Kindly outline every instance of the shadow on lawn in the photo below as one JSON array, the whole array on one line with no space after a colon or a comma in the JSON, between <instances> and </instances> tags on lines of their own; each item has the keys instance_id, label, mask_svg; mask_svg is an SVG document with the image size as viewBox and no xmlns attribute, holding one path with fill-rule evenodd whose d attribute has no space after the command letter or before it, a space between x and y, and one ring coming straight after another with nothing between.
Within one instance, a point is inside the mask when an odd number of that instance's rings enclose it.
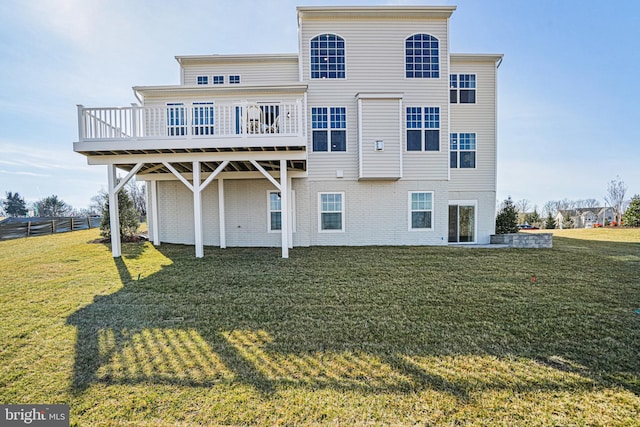
<instances>
[{"instance_id":1,"label":"shadow on lawn","mask_svg":"<svg viewBox=\"0 0 640 427\"><path fill-rule=\"evenodd\" d=\"M299 248L290 260L281 260L277 249L208 249L205 259L193 259L192 247L165 245L155 249L138 244L123 246L123 258L113 259L124 288L110 295L94 297L94 302L71 315L67 322L77 328L76 356L71 391L80 393L94 383L117 384L168 384L207 388L221 383L250 385L266 395L283 386L356 390L367 393L387 392L408 393L428 389L449 393L464 401L474 392L490 389L506 389L520 392L550 390L575 391L615 385L640 395L640 383L637 366L626 354L638 336L598 337L612 325L598 329L601 320L570 306L571 300L547 302L545 289L537 295L506 282L494 289L478 275L464 278L463 269L480 268L493 260L503 262L518 253L440 248L434 249L398 248L396 258L372 267L370 259L381 259L389 248ZM174 263L141 280L127 268L126 259L144 256L144 250L159 250ZM417 258L446 267L447 281L411 264ZM584 326L596 329L586 332L592 341L582 347L572 335ZM542 264L550 252L535 252ZM575 318L563 316L566 309L576 309Z\"/></svg>"}]
</instances>

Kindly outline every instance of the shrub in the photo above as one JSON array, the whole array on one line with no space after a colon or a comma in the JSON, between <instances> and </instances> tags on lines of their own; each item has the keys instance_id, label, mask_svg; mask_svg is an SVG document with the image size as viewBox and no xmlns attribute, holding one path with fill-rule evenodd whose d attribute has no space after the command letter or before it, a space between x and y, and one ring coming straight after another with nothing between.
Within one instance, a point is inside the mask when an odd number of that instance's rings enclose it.
<instances>
[{"instance_id":1,"label":"shrub","mask_svg":"<svg viewBox=\"0 0 640 427\"><path fill-rule=\"evenodd\" d=\"M517 233L518 229L517 224L518 214L514 204L510 196L503 203L503 207L497 215L496 218L496 234L500 234Z\"/></svg>"},{"instance_id":2,"label":"shrub","mask_svg":"<svg viewBox=\"0 0 640 427\"><path fill-rule=\"evenodd\" d=\"M640 227L640 195L634 195L629 206L624 214L623 219L625 225L631 227Z\"/></svg>"},{"instance_id":3,"label":"shrub","mask_svg":"<svg viewBox=\"0 0 640 427\"><path fill-rule=\"evenodd\" d=\"M118 194L118 206L120 229L120 236L122 240L131 240L136 236L139 225L139 214L134 205L133 201L129 196L127 191L124 187ZM108 195L104 195L107 199L104 205L100 227L101 235L106 238L111 238L110 221L110 216Z\"/></svg>"}]
</instances>

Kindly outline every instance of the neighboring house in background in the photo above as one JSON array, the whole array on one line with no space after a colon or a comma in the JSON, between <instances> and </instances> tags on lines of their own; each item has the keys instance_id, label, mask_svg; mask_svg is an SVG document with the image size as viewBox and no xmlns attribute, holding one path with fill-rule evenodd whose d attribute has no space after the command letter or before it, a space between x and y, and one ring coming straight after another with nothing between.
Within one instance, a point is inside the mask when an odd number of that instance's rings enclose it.
<instances>
[{"instance_id":1,"label":"neighboring house in background","mask_svg":"<svg viewBox=\"0 0 640 427\"><path fill-rule=\"evenodd\" d=\"M117 229L117 193L133 175L147 184L149 232L154 243L194 244L197 258L203 256L203 246L280 246L286 258L290 247L321 245L446 245L450 243L488 243L495 227L496 181L496 77L502 54L450 54L449 19L456 7L406 6L379 6L371 7L298 7L299 53L290 54L178 56L181 85L133 87L140 105L111 108L78 106L79 138L73 150L86 156L89 164L107 165L112 230ZM113 256L120 256L120 241L113 241ZM116 168L129 172L118 184Z\"/></svg>"},{"instance_id":2,"label":"neighboring house in background","mask_svg":"<svg viewBox=\"0 0 640 427\"><path fill-rule=\"evenodd\" d=\"M573 228L591 228L596 224L604 225L605 222L612 222L614 219L614 213L611 207L596 207L592 208L583 208L567 210L560 210L556 216L556 221L558 228L568 228L564 225L567 214L573 222Z\"/></svg>"}]
</instances>

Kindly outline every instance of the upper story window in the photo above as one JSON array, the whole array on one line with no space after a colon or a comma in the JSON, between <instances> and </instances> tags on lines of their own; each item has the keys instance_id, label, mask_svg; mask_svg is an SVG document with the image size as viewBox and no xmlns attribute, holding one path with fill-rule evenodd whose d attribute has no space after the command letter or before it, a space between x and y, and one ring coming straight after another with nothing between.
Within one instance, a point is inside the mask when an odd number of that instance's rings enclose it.
<instances>
[{"instance_id":1,"label":"upper story window","mask_svg":"<svg viewBox=\"0 0 640 427\"><path fill-rule=\"evenodd\" d=\"M439 151L440 127L440 107L406 107L406 135L407 151Z\"/></svg>"},{"instance_id":2,"label":"upper story window","mask_svg":"<svg viewBox=\"0 0 640 427\"><path fill-rule=\"evenodd\" d=\"M439 43L438 39L428 34L415 34L406 39L405 46L405 70L407 78L439 78Z\"/></svg>"},{"instance_id":3,"label":"upper story window","mask_svg":"<svg viewBox=\"0 0 640 427\"><path fill-rule=\"evenodd\" d=\"M208 76L197 76L197 84L200 85L207 85L208 83Z\"/></svg>"},{"instance_id":4,"label":"upper story window","mask_svg":"<svg viewBox=\"0 0 640 427\"><path fill-rule=\"evenodd\" d=\"M215 126L214 115L214 106L213 102L194 102L192 109L192 135L213 135Z\"/></svg>"},{"instance_id":5,"label":"upper story window","mask_svg":"<svg viewBox=\"0 0 640 427\"><path fill-rule=\"evenodd\" d=\"M167 103L167 136L182 136L186 135L186 112L185 107L183 103Z\"/></svg>"},{"instance_id":6,"label":"upper story window","mask_svg":"<svg viewBox=\"0 0 640 427\"><path fill-rule=\"evenodd\" d=\"M476 168L476 133L450 133L450 168Z\"/></svg>"},{"instance_id":7,"label":"upper story window","mask_svg":"<svg viewBox=\"0 0 640 427\"><path fill-rule=\"evenodd\" d=\"M229 84L239 84L240 82L240 76L238 75L230 75L229 78Z\"/></svg>"},{"instance_id":8,"label":"upper story window","mask_svg":"<svg viewBox=\"0 0 640 427\"><path fill-rule=\"evenodd\" d=\"M450 103L476 103L476 74L450 74Z\"/></svg>"},{"instance_id":9,"label":"upper story window","mask_svg":"<svg viewBox=\"0 0 640 427\"><path fill-rule=\"evenodd\" d=\"M345 79L345 43L343 38L334 34L322 34L311 39L310 52L311 79L324 79L328 78L333 79Z\"/></svg>"},{"instance_id":10,"label":"upper story window","mask_svg":"<svg viewBox=\"0 0 640 427\"><path fill-rule=\"evenodd\" d=\"M219 85L224 84L224 76L222 75L215 75L217 76L213 76L213 84L215 85Z\"/></svg>"},{"instance_id":11,"label":"upper story window","mask_svg":"<svg viewBox=\"0 0 640 427\"><path fill-rule=\"evenodd\" d=\"M312 129L313 151L346 151L346 107L312 107Z\"/></svg>"}]
</instances>

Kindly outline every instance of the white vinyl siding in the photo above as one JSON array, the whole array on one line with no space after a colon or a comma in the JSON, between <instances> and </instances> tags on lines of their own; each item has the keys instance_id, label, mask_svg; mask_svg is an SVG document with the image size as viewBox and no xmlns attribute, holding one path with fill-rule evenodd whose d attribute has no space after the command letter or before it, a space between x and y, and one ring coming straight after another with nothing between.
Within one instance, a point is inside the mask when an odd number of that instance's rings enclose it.
<instances>
[{"instance_id":1,"label":"white vinyl siding","mask_svg":"<svg viewBox=\"0 0 640 427\"><path fill-rule=\"evenodd\" d=\"M302 19L300 31L300 57L302 61L301 77L308 86L307 105L339 105L347 107L347 117L358 117L357 93L379 93L382 87L386 93L403 93L403 105L424 105L447 106L449 101L448 82L448 40L446 19L403 19L401 24L395 19L376 19L335 17ZM341 171L345 179L360 179L359 162L358 129L361 125L351 122L347 130L347 152L332 156L312 152L311 137L308 148L308 171L310 179L335 179L337 171ZM338 34L345 40L347 70L346 79L310 79L309 54L310 40L317 35L327 33ZM408 179L427 179L448 180L448 150L441 150L448 145L448 108L440 108L440 153L403 153L401 177ZM428 33L439 39L440 62L440 78L424 78L406 79L405 74L405 39L416 33ZM309 111L308 116L308 131L311 131L311 115ZM405 134L403 123L397 134ZM387 142L385 141L385 155L387 152ZM392 114L397 114L397 106ZM387 132L395 133L395 129Z\"/></svg>"},{"instance_id":2,"label":"white vinyl siding","mask_svg":"<svg viewBox=\"0 0 640 427\"><path fill-rule=\"evenodd\" d=\"M486 62L468 61L452 56L451 65L453 74L474 74L476 78L476 102L472 104L450 104L451 113L450 132L459 134L472 132L476 134L475 168L471 169L459 168L451 168L450 173L451 180L449 188L453 191L495 191L496 185L496 169L497 165L496 156L496 82L496 66L492 59Z\"/></svg>"},{"instance_id":3,"label":"white vinyl siding","mask_svg":"<svg viewBox=\"0 0 640 427\"><path fill-rule=\"evenodd\" d=\"M359 133L359 164L360 170L359 179L399 179L402 175L402 144L401 131L402 127L401 116L401 97L388 99L372 97L358 100L360 108L359 117L361 121ZM377 141L380 141L381 149L376 148Z\"/></svg>"},{"instance_id":4,"label":"white vinyl siding","mask_svg":"<svg viewBox=\"0 0 640 427\"><path fill-rule=\"evenodd\" d=\"M252 85L264 85L282 83L287 82L291 83L299 81L299 70L297 60L268 60L257 58L253 61L244 60L240 61L229 60L229 63L219 62L212 64L201 63L185 65L182 70L184 85L196 85L198 76L207 76L210 84L214 84L214 76L224 76L224 87L230 84L230 76L240 76L240 82L243 86Z\"/></svg>"}]
</instances>

